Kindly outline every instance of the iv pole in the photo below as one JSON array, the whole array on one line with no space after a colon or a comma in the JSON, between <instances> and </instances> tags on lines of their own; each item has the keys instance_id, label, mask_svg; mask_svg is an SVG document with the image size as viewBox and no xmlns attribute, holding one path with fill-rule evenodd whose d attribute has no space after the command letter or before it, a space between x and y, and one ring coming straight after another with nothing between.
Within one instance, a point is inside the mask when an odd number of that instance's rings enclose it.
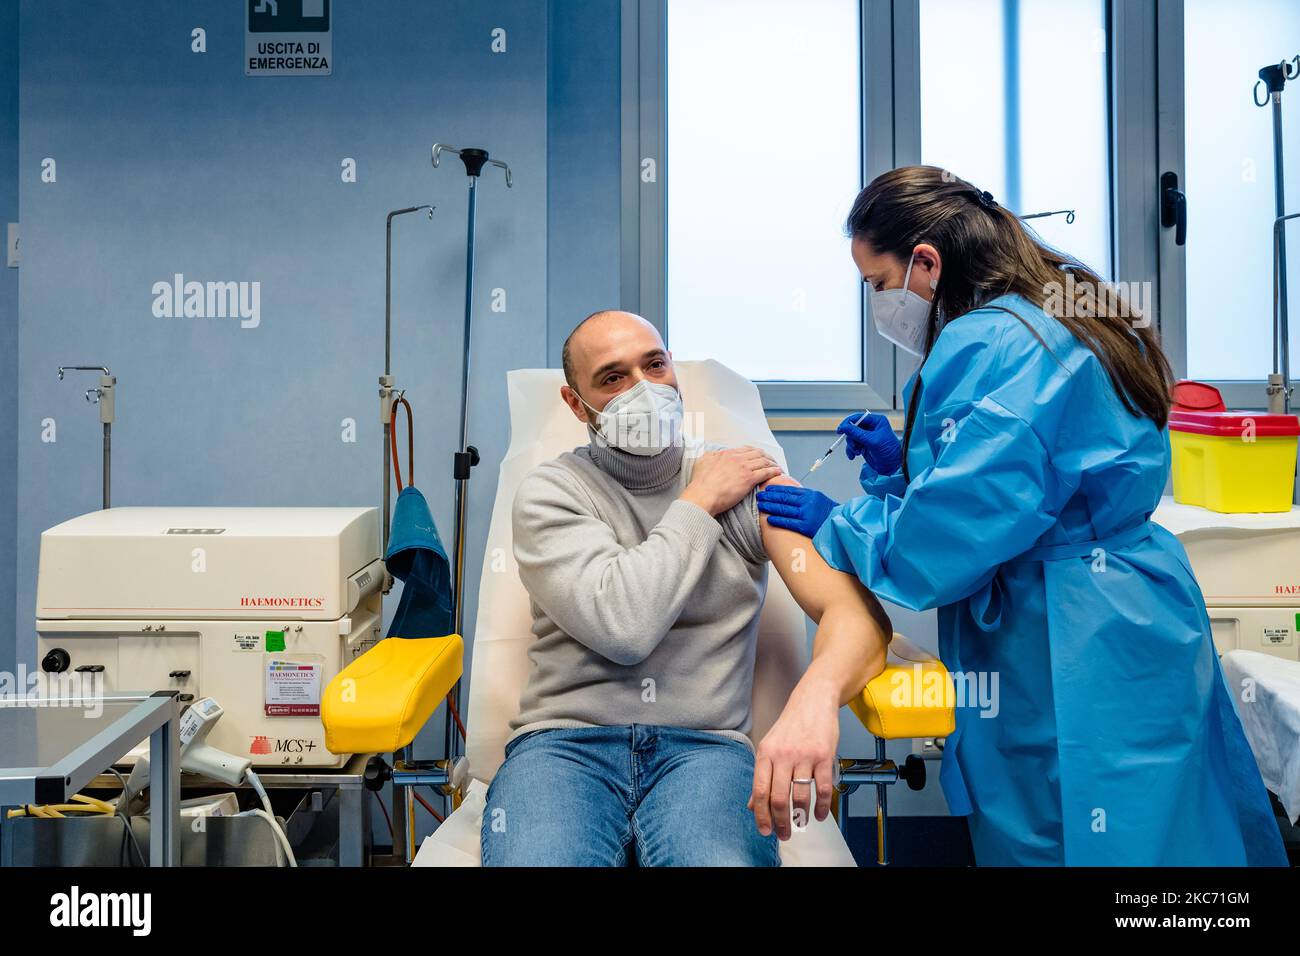
<instances>
[{"instance_id":1,"label":"iv pole","mask_svg":"<svg viewBox=\"0 0 1300 956\"><path fill-rule=\"evenodd\" d=\"M386 554L390 530L390 460L389 451L394 379L391 373L391 329L392 221L397 216L427 209L429 219L433 218L434 206L425 204L391 211L386 218L386 255L384 372L379 379L379 390L383 436L382 461L383 489L382 532L381 555ZM387 594L392 588L392 579L385 570L383 593Z\"/></svg>"},{"instance_id":2,"label":"iv pole","mask_svg":"<svg viewBox=\"0 0 1300 956\"><path fill-rule=\"evenodd\" d=\"M97 371L101 373L99 385L86 390L85 395L86 401L100 406L100 419L103 431L102 466L102 508L107 511L110 507L111 489L111 430L115 415L114 395L116 379L106 366L59 366L58 371L58 379L63 381L66 371Z\"/></svg>"},{"instance_id":3,"label":"iv pole","mask_svg":"<svg viewBox=\"0 0 1300 956\"><path fill-rule=\"evenodd\" d=\"M1291 390L1289 343L1289 321L1287 296L1286 253L1284 222L1288 217L1285 210L1281 94L1287 80L1300 76L1300 55L1260 69L1253 93L1256 106L1265 107L1271 100L1274 149L1275 215L1274 226L1274 363L1267 387L1270 414L1289 414ZM1261 85L1267 93L1262 102L1258 95Z\"/></svg>"},{"instance_id":4,"label":"iv pole","mask_svg":"<svg viewBox=\"0 0 1300 956\"><path fill-rule=\"evenodd\" d=\"M392 330L391 307L392 245L392 222L395 217L427 209L429 219L433 218L434 206L424 204L390 211L386 218L385 338L384 349L384 372L379 378L380 409L383 435L382 460L383 491L381 556L387 556L391 520L390 487L391 458L389 454L390 434L394 396L394 377L391 373L391 350ZM396 834L409 832L413 840L414 803L408 786L403 799L399 799L397 788L393 787L391 813L394 837L393 855L398 856ZM393 579L385 567L382 593L387 594L392 590ZM408 763L412 755L410 744L396 755Z\"/></svg>"},{"instance_id":5,"label":"iv pole","mask_svg":"<svg viewBox=\"0 0 1300 956\"><path fill-rule=\"evenodd\" d=\"M1072 225L1075 220L1075 210L1071 209L1065 210L1046 211L1018 216L1023 221L1060 215L1065 215L1065 222Z\"/></svg>"},{"instance_id":6,"label":"iv pole","mask_svg":"<svg viewBox=\"0 0 1300 956\"><path fill-rule=\"evenodd\" d=\"M1300 217L1300 212L1276 217L1273 224L1273 329L1274 373L1268 378L1269 414L1289 414L1290 398L1289 325L1286 299L1285 226L1287 221ZM1277 372L1280 355L1281 372Z\"/></svg>"},{"instance_id":7,"label":"iv pole","mask_svg":"<svg viewBox=\"0 0 1300 956\"><path fill-rule=\"evenodd\" d=\"M507 188L512 188L512 176L508 164L490 158L488 151L478 148L459 148L445 144L434 144L432 148L432 166L438 169L441 153L448 152L458 155L463 162L468 181L467 247L460 405L460 450L454 455L455 503L452 580L453 586L453 633L462 634L464 607L463 589L464 579L467 485L472 469L480 461L477 449L468 443L468 393L470 369L477 186L479 177L486 164L503 168ZM450 768L459 754L459 743L454 720L449 718L446 725L446 753ZM450 692L460 713L460 680Z\"/></svg>"}]
</instances>

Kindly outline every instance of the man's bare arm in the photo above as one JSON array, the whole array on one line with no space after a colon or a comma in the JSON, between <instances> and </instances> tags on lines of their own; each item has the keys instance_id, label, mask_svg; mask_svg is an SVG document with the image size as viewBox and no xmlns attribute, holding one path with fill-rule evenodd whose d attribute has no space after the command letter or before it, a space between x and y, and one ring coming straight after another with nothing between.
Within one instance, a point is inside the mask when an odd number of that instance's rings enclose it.
<instances>
[{"instance_id":1,"label":"man's bare arm","mask_svg":"<svg viewBox=\"0 0 1300 956\"><path fill-rule=\"evenodd\" d=\"M856 577L831 568L815 549L808 538L795 532L774 527L760 517L761 533L767 554L801 608L818 625L814 640L812 663L801 681L832 687L838 704L844 705L858 695L867 682L882 672L892 629L890 619L878 600ZM764 485L798 485L795 479L781 475Z\"/></svg>"},{"instance_id":2,"label":"man's bare arm","mask_svg":"<svg viewBox=\"0 0 1300 956\"><path fill-rule=\"evenodd\" d=\"M781 715L757 748L754 784L749 804L761 833L767 834L774 828L782 841L791 835L791 803L798 823L806 823L811 810L820 821L829 814L841 707L858 695L868 681L883 671L893 627L878 600L854 576L832 569L803 534L773 527L760 517L762 540L769 557L799 605L817 623L812 661L789 697ZM768 484L798 484L787 476L779 476ZM816 802L812 808L812 786L795 780L815 780Z\"/></svg>"}]
</instances>

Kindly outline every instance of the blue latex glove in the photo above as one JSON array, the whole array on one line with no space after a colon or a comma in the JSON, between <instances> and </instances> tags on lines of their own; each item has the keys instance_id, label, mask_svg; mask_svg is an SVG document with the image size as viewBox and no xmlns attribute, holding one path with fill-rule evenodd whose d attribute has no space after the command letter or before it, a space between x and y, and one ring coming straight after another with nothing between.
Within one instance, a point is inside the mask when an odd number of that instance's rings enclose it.
<instances>
[{"instance_id":1,"label":"blue latex glove","mask_svg":"<svg viewBox=\"0 0 1300 956\"><path fill-rule=\"evenodd\" d=\"M859 414L848 415L837 428L837 433L846 435L845 454L851 460L860 456L881 476L893 475L901 466L902 445L895 435L887 417L878 413L871 413L859 424L854 424Z\"/></svg>"},{"instance_id":2,"label":"blue latex glove","mask_svg":"<svg viewBox=\"0 0 1300 956\"><path fill-rule=\"evenodd\" d=\"M790 485L772 485L757 493L756 500L759 510L769 516L768 521L772 526L796 532L810 538L814 536L833 508L837 507L838 503L821 492L808 488Z\"/></svg>"}]
</instances>

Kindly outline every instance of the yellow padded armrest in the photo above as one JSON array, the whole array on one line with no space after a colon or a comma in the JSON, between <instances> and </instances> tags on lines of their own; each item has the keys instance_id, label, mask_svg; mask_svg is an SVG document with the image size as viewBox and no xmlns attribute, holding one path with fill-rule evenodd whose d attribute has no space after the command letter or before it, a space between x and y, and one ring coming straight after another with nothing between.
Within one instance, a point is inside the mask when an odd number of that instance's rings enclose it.
<instances>
[{"instance_id":1,"label":"yellow padded armrest","mask_svg":"<svg viewBox=\"0 0 1300 956\"><path fill-rule=\"evenodd\" d=\"M851 709L872 734L883 739L918 737L946 737L955 729L954 690L951 677L940 660L921 662L888 663L883 672L868 683L859 696L850 702Z\"/></svg>"},{"instance_id":2,"label":"yellow padded armrest","mask_svg":"<svg viewBox=\"0 0 1300 956\"><path fill-rule=\"evenodd\" d=\"M463 640L456 634L442 637L418 639L387 638L349 664L327 686L322 697L321 715L325 730L325 747L332 753L382 753L394 751L410 743L463 673Z\"/></svg>"}]
</instances>

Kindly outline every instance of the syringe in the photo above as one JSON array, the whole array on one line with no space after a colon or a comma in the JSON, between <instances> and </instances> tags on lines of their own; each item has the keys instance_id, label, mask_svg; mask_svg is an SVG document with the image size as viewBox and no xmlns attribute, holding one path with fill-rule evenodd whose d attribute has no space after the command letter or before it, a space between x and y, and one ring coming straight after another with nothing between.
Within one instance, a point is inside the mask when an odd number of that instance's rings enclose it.
<instances>
[{"instance_id":1,"label":"syringe","mask_svg":"<svg viewBox=\"0 0 1300 956\"><path fill-rule=\"evenodd\" d=\"M800 485L827 460L845 440L847 436L845 433L841 433L823 455L814 462L808 470L799 480ZM856 426L869 415L869 411L866 410L852 423Z\"/></svg>"}]
</instances>

